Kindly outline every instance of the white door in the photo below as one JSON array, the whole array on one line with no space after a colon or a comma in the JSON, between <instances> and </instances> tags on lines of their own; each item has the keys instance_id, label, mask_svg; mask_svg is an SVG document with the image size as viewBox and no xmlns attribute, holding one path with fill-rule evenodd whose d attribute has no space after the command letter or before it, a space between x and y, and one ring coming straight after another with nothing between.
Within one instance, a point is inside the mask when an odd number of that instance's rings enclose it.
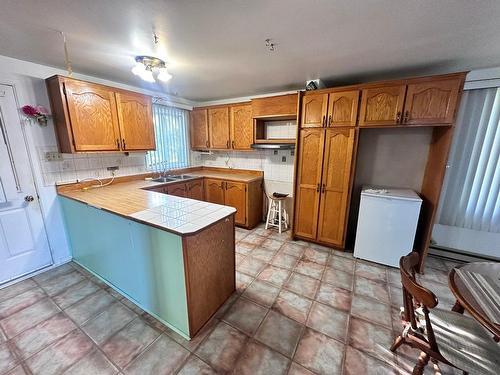
<instances>
[{"instance_id":1,"label":"white door","mask_svg":"<svg viewBox=\"0 0 500 375\"><path fill-rule=\"evenodd\" d=\"M0 284L29 273L52 264L52 259L44 226L43 220L30 166L30 162L18 111L18 107L12 86L0 84Z\"/></svg>"}]
</instances>

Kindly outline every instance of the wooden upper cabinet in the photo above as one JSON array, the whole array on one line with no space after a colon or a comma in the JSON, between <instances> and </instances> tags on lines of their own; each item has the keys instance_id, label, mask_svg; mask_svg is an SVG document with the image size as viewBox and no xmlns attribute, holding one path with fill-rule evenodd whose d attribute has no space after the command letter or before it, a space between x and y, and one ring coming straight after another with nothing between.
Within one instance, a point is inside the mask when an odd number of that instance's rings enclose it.
<instances>
[{"instance_id":1,"label":"wooden upper cabinet","mask_svg":"<svg viewBox=\"0 0 500 375\"><path fill-rule=\"evenodd\" d=\"M155 150L155 135L152 114L151 98L145 95L56 75L45 80L49 96L60 152L64 153L151 150Z\"/></svg>"},{"instance_id":2,"label":"wooden upper cabinet","mask_svg":"<svg viewBox=\"0 0 500 375\"><path fill-rule=\"evenodd\" d=\"M216 179L204 178L204 188L205 200L209 202L224 205L224 181Z\"/></svg>"},{"instance_id":3,"label":"wooden upper cabinet","mask_svg":"<svg viewBox=\"0 0 500 375\"><path fill-rule=\"evenodd\" d=\"M230 106L231 143L231 148L238 150L247 150L251 149L251 145L253 144L254 136L252 112L252 108L251 104L247 104L243 105Z\"/></svg>"},{"instance_id":4,"label":"wooden upper cabinet","mask_svg":"<svg viewBox=\"0 0 500 375\"><path fill-rule=\"evenodd\" d=\"M189 182L186 183L186 197L202 201L204 198L203 179L193 181Z\"/></svg>"},{"instance_id":5,"label":"wooden upper cabinet","mask_svg":"<svg viewBox=\"0 0 500 375\"><path fill-rule=\"evenodd\" d=\"M286 95L282 95L262 98L252 99L251 103L253 116L254 118L271 117L295 117L297 114L298 94L288 94Z\"/></svg>"},{"instance_id":6,"label":"wooden upper cabinet","mask_svg":"<svg viewBox=\"0 0 500 375\"><path fill-rule=\"evenodd\" d=\"M406 89L406 85L397 84L395 85L386 85L374 87L370 87L362 90L362 94L360 114L359 125L364 126L391 125L399 124L401 121Z\"/></svg>"},{"instance_id":7,"label":"wooden upper cabinet","mask_svg":"<svg viewBox=\"0 0 500 375\"><path fill-rule=\"evenodd\" d=\"M323 159L324 136L325 132L324 129L305 129L300 131L300 140L297 173L296 188L295 219L294 232L302 237L312 239L316 238L321 178Z\"/></svg>"},{"instance_id":8,"label":"wooden upper cabinet","mask_svg":"<svg viewBox=\"0 0 500 375\"><path fill-rule=\"evenodd\" d=\"M190 133L191 149L205 149L210 147L209 139L208 118L208 114L207 109L193 109L190 114Z\"/></svg>"},{"instance_id":9,"label":"wooden upper cabinet","mask_svg":"<svg viewBox=\"0 0 500 375\"><path fill-rule=\"evenodd\" d=\"M116 103L114 91L110 88L81 81L71 80L67 80L63 83L66 97L67 107L73 138L74 151L115 151L120 150L120 137Z\"/></svg>"},{"instance_id":10,"label":"wooden upper cabinet","mask_svg":"<svg viewBox=\"0 0 500 375\"><path fill-rule=\"evenodd\" d=\"M347 126L356 126L359 100L359 90L353 90L351 91L329 93L328 106L328 114L327 125L328 127Z\"/></svg>"},{"instance_id":11,"label":"wooden upper cabinet","mask_svg":"<svg viewBox=\"0 0 500 375\"><path fill-rule=\"evenodd\" d=\"M458 98L462 83L461 78L452 78L454 79L432 80L408 84L404 110L403 123L408 124L450 124L454 122Z\"/></svg>"},{"instance_id":12,"label":"wooden upper cabinet","mask_svg":"<svg viewBox=\"0 0 500 375\"><path fill-rule=\"evenodd\" d=\"M208 108L208 123L209 127L210 147L217 149L226 149L230 148L230 136L229 113L229 107L217 107L215 108Z\"/></svg>"},{"instance_id":13,"label":"wooden upper cabinet","mask_svg":"<svg viewBox=\"0 0 500 375\"><path fill-rule=\"evenodd\" d=\"M328 102L328 94L312 94L303 96L302 101L301 122L300 126L304 128L309 127L324 127L326 123L327 110Z\"/></svg>"},{"instance_id":14,"label":"wooden upper cabinet","mask_svg":"<svg viewBox=\"0 0 500 375\"><path fill-rule=\"evenodd\" d=\"M126 151L141 150L155 150L155 137L152 112L152 104L151 97L135 93L118 92L116 96L121 137L122 150Z\"/></svg>"},{"instance_id":15,"label":"wooden upper cabinet","mask_svg":"<svg viewBox=\"0 0 500 375\"><path fill-rule=\"evenodd\" d=\"M327 129L325 139L320 203L319 208L318 231L317 240L323 242L342 247L344 247L346 222L349 199L352 160L354 147L355 129L342 128L344 129Z\"/></svg>"},{"instance_id":16,"label":"wooden upper cabinet","mask_svg":"<svg viewBox=\"0 0 500 375\"><path fill-rule=\"evenodd\" d=\"M246 188L247 184L242 183L227 181L225 184L225 196L224 200L226 205L236 208L235 223L242 225L246 225L246 205L247 199Z\"/></svg>"}]
</instances>

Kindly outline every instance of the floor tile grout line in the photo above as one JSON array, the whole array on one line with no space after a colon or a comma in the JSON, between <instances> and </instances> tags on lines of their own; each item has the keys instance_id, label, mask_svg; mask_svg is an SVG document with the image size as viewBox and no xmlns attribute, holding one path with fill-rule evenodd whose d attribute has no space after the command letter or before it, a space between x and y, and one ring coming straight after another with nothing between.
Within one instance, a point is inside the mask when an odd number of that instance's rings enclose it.
<instances>
[{"instance_id":1,"label":"floor tile grout line","mask_svg":"<svg viewBox=\"0 0 500 375\"><path fill-rule=\"evenodd\" d=\"M80 325L75 321L53 300L52 296L48 295L45 289L41 285L40 287L51 301L60 309L60 312L37 324L41 324L57 314L61 313L75 325L75 329L72 330L63 336L52 342L49 345L45 346L35 353L24 359L23 362L26 362L28 359L33 357L37 354L58 342L62 340L70 334L77 330L90 340L93 347L97 348L105 358L113 364L117 369L121 369L121 367L117 366L101 349L97 343L81 328L84 323ZM88 353L87 354L74 363L64 370L65 371L82 360ZM95 318L103 313L103 311L92 317L88 319L85 323ZM97 285L101 291L105 289ZM111 303L121 302L113 297L116 301ZM75 269L75 271L81 273L79 270ZM64 274L68 274L73 271L68 272ZM61 275L56 275L54 278ZM89 353L93 351L90 349ZM85 277L87 275L82 275ZM53 279L50 278L46 280ZM95 292L96 294L99 290ZM32 328L36 326L31 327Z\"/></svg>"}]
</instances>

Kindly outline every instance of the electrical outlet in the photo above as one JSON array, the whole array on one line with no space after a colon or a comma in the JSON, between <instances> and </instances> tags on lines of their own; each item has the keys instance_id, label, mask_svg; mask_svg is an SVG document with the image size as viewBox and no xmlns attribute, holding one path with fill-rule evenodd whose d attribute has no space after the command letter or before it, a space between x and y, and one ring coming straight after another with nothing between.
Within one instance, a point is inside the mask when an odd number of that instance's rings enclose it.
<instances>
[{"instance_id":1,"label":"electrical outlet","mask_svg":"<svg viewBox=\"0 0 500 375\"><path fill-rule=\"evenodd\" d=\"M282 162L286 162L286 156L282 156L282 160L281 158Z\"/></svg>"},{"instance_id":2,"label":"electrical outlet","mask_svg":"<svg viewBox=\"0 0 500 375\"><path fill-rule=\"evenodd\" d=\"M50 151L51 152L45 152L45 160L50 162L51 161L58 161L62 160L62 154L58 152L54 152Z\"/></svg>"}]
</instances>

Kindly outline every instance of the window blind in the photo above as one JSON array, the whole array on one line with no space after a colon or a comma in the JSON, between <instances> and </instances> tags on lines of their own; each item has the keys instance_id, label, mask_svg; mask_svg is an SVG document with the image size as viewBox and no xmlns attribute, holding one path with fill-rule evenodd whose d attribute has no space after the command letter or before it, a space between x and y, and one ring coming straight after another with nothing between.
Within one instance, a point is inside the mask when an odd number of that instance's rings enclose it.
<instances>
[{"instance_id":1,"label":"window blind","mask_svg":"<svg viewBox=\"0 0 500 375\"><path fill-rule=\"evenodd\" d=\"M447 172L443 194L441 198L441 208L438 222L445 225L487 232L500 233L500 92L500 88L489 88L464 91L449 159L450 166Z\"/></svg>"},{"instance_id":2,"label":"window blind","mask_svg":"<svg viewBox=\"0 0 500 375\"><path fill-rule=\"evenodd\" d=\"M153 104L153 118L155 130L156 144L156 150L148 152L146 156L146 161L148 169L159 172L166 170L188 167L189 163L188 127L189 123L189 112L186 110L163 105Z\"/></svg>"}]
</instances>

